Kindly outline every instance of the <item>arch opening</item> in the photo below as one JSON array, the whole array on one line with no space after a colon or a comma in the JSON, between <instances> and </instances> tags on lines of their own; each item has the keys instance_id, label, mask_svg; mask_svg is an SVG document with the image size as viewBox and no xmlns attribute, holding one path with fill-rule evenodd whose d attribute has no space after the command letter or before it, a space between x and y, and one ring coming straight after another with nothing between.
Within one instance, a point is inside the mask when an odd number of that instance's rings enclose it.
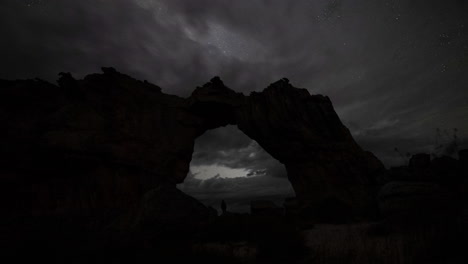
<instances>
[{"instance_id":1,"label":"arch opening","mask_svg":"<svg viewBox=\"0 0 468 264\"><path fill-rule=\"evenodd\" d=\"M195 198L207 206L210 206L221 212L220 203L224 200L227 204L227 211L234 213L250 213L250 201L270 201L281 207L285 199L289 197L294 197L295 193L289 179L284 165L274 158L260 146L257 142L246 135L235 126L229 125L227 126L209 130L196 139L189 172L183 183L177 185L178 189Z\"/></svg>"}]
</instances>

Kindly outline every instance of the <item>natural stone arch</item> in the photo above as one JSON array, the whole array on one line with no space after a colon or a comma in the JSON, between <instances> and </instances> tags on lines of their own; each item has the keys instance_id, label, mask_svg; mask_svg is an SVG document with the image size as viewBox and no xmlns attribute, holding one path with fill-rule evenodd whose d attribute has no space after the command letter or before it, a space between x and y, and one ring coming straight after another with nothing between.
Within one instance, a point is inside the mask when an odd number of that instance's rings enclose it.
<instances>
[{"instance_id":1,"label":"natural stone arch","mask_svg":"<svg viewBox=\"0 0 468 264\"><path fill-rule=\"evenodd\" d=\"M356 143L347 128L341 123L328 97L309 94L307 90L292 87L286 78L276 82L261 92L254 92L247 96L229 89L217 78L195 90L188 99L162 93L160 88L147 82L138 81L111 68L103 68L103 74L92 74L78 81L69 74L62 74L58 86L39 80L13 81L0 81L0 122L5 126L0 132L2 148L0 147L2 192L6 197L23 197L27 208L4 204L10 214L33 214L40 215L63 214L99 214L111 211L120 217L119 226L131 226L144 218L146 208L156 208L162 204L164 215L153 215L147 219L169 219L170 214L181 219L188 219L179 213L179 206L187 206L189 212L203 210L194 201L177 192L175 185L183 181L188 172L195 139L207 130L229 124L235 125L276 159L285 164L289 178L303 210L311 209L315 216L320 216L322 207L330 200L344 203L357 216L366 215L374 203L374 175L384 167L371 153L363 151ZM59 195L55 190L74 190ZM180 201L172 205L166 201Z\"/></svg>"},{"instance_id":2,"label":"natural stone arch","mask_svg":"<svg viewBox=\"0 0 468 264\"><path fill-rule=\"evenodd\" d=\"M207 122L206 127L211 128L228 124L234 124L248 136L259 143L267 152L286 166L288 177L291 182L301 206L319 217L329 201L337 201L347 206L346 212L361 216L368 213L374 205L375 176L383 167L379 160L371 153L363 151L354 140L349 131L341 122L328 97L317 95L311 96L307 90L294 88L286 78L272 84L262 92L253 92L249 97L235 92L226 87L220 79L216 77L202 87L198 87L189 99L192 112L202 116Z\"/></svg>"}]
</instances>

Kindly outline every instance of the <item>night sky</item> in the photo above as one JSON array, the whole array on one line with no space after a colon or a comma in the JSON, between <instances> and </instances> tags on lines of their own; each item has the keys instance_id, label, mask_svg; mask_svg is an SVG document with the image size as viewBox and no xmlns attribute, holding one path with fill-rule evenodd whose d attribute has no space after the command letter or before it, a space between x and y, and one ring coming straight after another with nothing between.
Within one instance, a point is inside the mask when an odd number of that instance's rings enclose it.
<instances>
[{"instance_id":1,"label":"night sky","mask_svg":"<svg viewBox=\"0 0 468 264\"><path fill-rule=\"evenodd\" d=\"M468 1L460 0L435 1L431 0L382 1L376 0L179 0L1 0L0 5L0 79L40 78L54 82L58 72L71 72L76 77L99 71L101 66L111 66L138 79L145 79L162 87L165 93L188 97L195 87L203 84L217 74L227 86L246 95L253 91L260 91L276 80L287 77L294 86L308 89L311 94L323 94L330 97L341 119L361 146L377 155L388 166L401 165L407 160L406 153L431 152L439 155L455 153L454 134L458 148L468 147ZM283 167L234 126L206 132L197 140L189 177L180 188L209 204L225 197L239 208L253 197L281 197L294 195Z\"/></svg>"}]
</instances>

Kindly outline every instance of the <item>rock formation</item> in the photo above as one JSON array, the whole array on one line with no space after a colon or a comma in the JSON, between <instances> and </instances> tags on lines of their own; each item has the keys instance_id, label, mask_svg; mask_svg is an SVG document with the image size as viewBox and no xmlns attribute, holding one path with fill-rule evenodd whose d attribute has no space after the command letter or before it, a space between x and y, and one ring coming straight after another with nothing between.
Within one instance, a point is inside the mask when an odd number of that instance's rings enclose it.
<instances>
[{"instance_id":1,"label":"rock formation","mask_svg":"<svg viewBox=\"0 0 468 264\"><path fill-rule=\"evenodd\" d=\"M0 121L3 125L0 134L2 205L10 216L82 216L96 221L85 223L89 226L99 228L105 227L128 228L152 221L157 224L166 219L177 222L166 214L177 216L188 221L209 217L213 212L175 189L175 185L184 181L189 169L195 139L207 130L230 124L235 125L247 135L258 142L267 152L284 164L301 208L320 218L322 208L331 200L340 202L346 210L357 216L363 216L375 206L375 174L384 169L379 160L358 146L335 112L329 98L321 95L310 95L306 89L294 88L286 78L272 84L262 92L254 92L247 96L229 89L216 77L202 87L197 87L188 99L162 93L158 86L134 79L111 68L103 68L103 74L92 74L76 81L70 74L62 73L57 86L40 80L0 81ZM173 215L175 210L185 210Z\"/></svg>"},{"instance_id":2,"label":"rock formation","mask_svg":"<svg viewBox=\"0 0 468 264\"><path fill-rule=\"evenodd\" d=\"M468 209L467 205L468 197L468 175L467 164L464 159L467 150L460 150L458 159L446 156L436 157L432 159L429 154L422 153L413 155L409 161L409 165L393 168L382 174L384 178L378 196L379 206L383 219L408 226L412 223L419 225L423 223L435 223L443 220L459 218L464 218L463 214Z\"/></svg>"}]
</instances>

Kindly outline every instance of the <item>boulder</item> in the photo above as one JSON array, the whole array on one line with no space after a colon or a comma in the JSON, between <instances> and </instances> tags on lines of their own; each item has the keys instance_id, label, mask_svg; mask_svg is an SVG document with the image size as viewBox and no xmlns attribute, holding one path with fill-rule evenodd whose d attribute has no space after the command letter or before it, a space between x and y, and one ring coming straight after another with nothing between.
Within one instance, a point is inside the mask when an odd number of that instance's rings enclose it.
<instances>
[{"instance_id":1,"label":"boulder","mask_svg":"<svg viewBox=\"0 0 468 264\"><path fill-rule=\"evenodd\" d=\"M213 208L208 208L194 198L171 186L166 186L162 185L147 192L143 195L142 209L136 223L137 226L144 229L158 228L159 229L167 228L188 229L194 227L196 228L208 224L213 216Z\"/></svg>"},{"instance_id":2,"label":"boulder","mask_svg":"<svg viewBox=\"0 0 468 264\"><path fill-rule=\"evenodd\" d=\"M439 157L433 159L430 166L431 170L435 175L436 181L443 185L448 186L452 186L460 183L464 179L459 162L455 159L451 157L447 156L443 156Z\"/></svg>"},{"instance_id":3,"label":"boulder","mask_svg":"<svg viewBox=\"0 0 468 264\"><path fill-rule=\"evenodd\" d=\"M255 201L251 201L250 207L251 211L251 215L256 216L260 216L258 215L265 216L280 216L284 215L284 209L278 206L273 202L268 200L253 200Z\"/></svg>"},{"instance_id":4,"label":"boulder","mask_svg":"<svg viewBox=\"0 0 468 264\"><path fill-rule=\"evenodd\" d=\"M423 153L413 155L410 159L408 168L411 174L410 180L415 181L430 181L434 180L434 177L431 166L431 158L429 154Z\"/></svg>"},{"instance_id":5,"label":"boulder","mask_svg":"<svg viewBox=\"0 0 468 264\"><path fill-rule=\"evenodd\" d=\"M459 158L459 160L462 164L463 166L467 166L468 162L468 149L462 149L464 150L460 150L458 154Z\"/></svg>"},{"instance_id":6,"label":"boulder","mask_svg":"<svg viewBox=\"0 0 468 264\"><path fill-rule=\"evenodd\" d=\"M431 223L442 219L447 218L448 214L453 213L455 205L453 200L450 194L436 183L422 182L390 182L382 187L378 195L379 207L382 217L387 220L400 223Z\"/></svg>"},{"instance_id":7,"label":"boulder","mask_svg":"<svg viewBox=\"0 0 468 264\"><path fill-rule=\"evenodd\" d=\"M421 153L413 155L410 159L409 164L409 166L410 168L415 170L424 169L425 169L429 167L431 163L431 159L429 154L424 153Z\"/></svg>"}]
</instances>

